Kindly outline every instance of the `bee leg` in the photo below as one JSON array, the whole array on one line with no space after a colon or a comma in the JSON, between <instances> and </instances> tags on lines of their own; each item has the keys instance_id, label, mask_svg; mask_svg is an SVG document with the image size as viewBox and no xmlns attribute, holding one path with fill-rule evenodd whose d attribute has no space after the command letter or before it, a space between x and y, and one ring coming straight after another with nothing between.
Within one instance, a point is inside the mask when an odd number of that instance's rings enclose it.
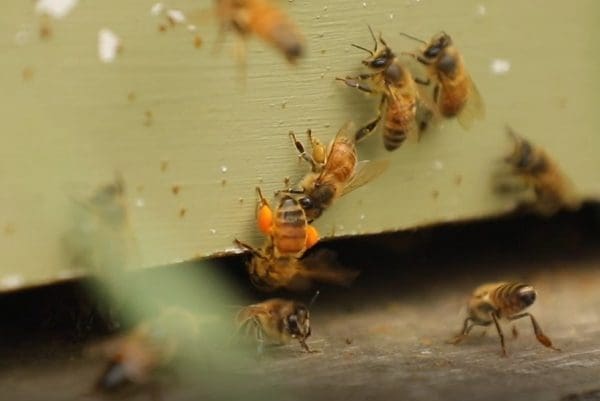
<instances>
[{"instance_id":1,"label":"bee leg","mask_svg":"<svg viewBox=\"0 0 600 401\"><path fill-rule=\"evenodd\" d=\"M496 327L500 339L502 351L502 356L506 357L507 355L504 336L501 328L499 324L498 319L496 315L497 314L493 312L492 311L491 316Z\"/></svg>"},{"instance_id":2,"label":"bee leg","mask_svg":"<svg viewBox=\"0 0 600 401\"><path fill-rule=\"evenodd\" d=\"M298 140L295 135L291 130L289 134L291 140L295 147L298 152L298 156L303 159L311 165L311 170L316 171L318 167L317 168L317 163L315 161L312 156L307 153L305 148L301 141Z\"/></svg>"},{"instance_id":3,"label":"bee leg","mask_svg":"<svg viewBox=\"0 0 600 401\"><path fill-rule=\"evenodd\" d=\"M378 110L378 114L376 118L355 132L355 142L357 143L361 141L366 138L370 134L371 134L376 127L380 121L382 117L382 111L386 98L385 96L382 96L380 102Z\"/></svg>"},{"instance_id":4,"label":"bee leg","mask_svg":"<svg viewBox=\"0 0 600 401\"><path fill-rule=\"evenodd\" d=\"M456 345L457 344L461 342L467 337L469 333L476 324L474 323L472 318L468 317L469 318L466 318L463 324L463 328L461 332L453 338L447 341L447 343ZM469 325L470 321L472 323Z\"/></svg>"},{"instance_id":5,"label":"bee leg","mask_svg":"<svg viewBox=\"0 0 600 401\"><path fill-rule=\"evenodd\" d=\"M553 346L552 342L543 332L541 328L533 316L529 313L521 313L523 314L516 315L509 318L509 320L514 320L519 319L525 317L530 317L535 334L538 341L543 345L547 347L557 351L561 351L560 349Z\"/></svg>"},{"instance_id":6,"label":"bee leg","mask_svg":"<svg viewBox=\"0 0 600 401\"><path fill-rule=\"evenodd\" d=\"M311 349L305 341L304 339L298 339L299 342L305 352L310 353L318 353L319 351Z\"/></svg>"},{"instance_id":7,"label":"bee leg","mask_svg":"<svg viewBox=\"0 0 600 401\"><path fill-rule=\"evenodd\" d=\"M359 77L351 78L353 77L348 77L344 78L336 78L336 80L343 81L346 85L354 88L368 93L372 93L374 92L372 88L367 84L363 82L359 82Z\"/></svg>"},{"instance_id":8,"label":"bee leg","mask_svg":"<svg viewBox=\"0 0 600 401\"><path fill-rule=\"evenodd\" d=\"M440 87L439 85L435 85L433 93L433 100L436 105L438 101Z\"/></svg>"},{"instance_id":9,"label":"bee leg","mask_svg":"<svg viewBox=\"0 0 600 401\"><path fill-rule=\"evenodd\" d=\"M513 326L512 328L512 332L513 338L517 339L519 334L517 329L516 326Z\"/></svg>"},{"instance_id":10,"label":"bee leg","mask_svg":"<svg viewBox=\"0 0 600 401\"><path fill-rule=\"evenodd\" d=\"M425 86L428 86L431 82L431 80L429 79L423 79L418 77L414 77L414 81L418 84Z\"/></svg>"},{"instance_id":11,"label":"bee leg","mask_svg":"<svg viewBox=\"0 0 600 401\"><path fill-rule=\"evenodd\" d=\"M431 62L423 58L422 56L414 54L415 53L405 52L400 53L403 55L409 56L415 59L422 64L427 65L431 65Z\"/></svg>"}]
</instances>

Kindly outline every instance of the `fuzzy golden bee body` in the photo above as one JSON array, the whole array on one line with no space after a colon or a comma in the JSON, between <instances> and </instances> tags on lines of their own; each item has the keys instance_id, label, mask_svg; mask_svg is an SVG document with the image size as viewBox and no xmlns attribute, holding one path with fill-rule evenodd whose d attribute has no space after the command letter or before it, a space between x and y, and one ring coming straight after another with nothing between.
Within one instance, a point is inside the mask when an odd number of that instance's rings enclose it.
<instances>
[{"instance_id":1,"label":"fuzzy golden bee body","mask_svg":"<svg viewBox=\"0 0 600 401\"><path fill-rule=\"evenodd\" d=\"M355 142L351 135L353 124L348 122L338 132L326 148L313 136L311 130L307 131L312 150L312 154L308 154L303 144L296 138L294 134L290 133L293 142L301 157L311 165L311 171L305 175L299 184L297 189L291 188L279 193L297 194L298 201L305 212L310 223L317 218L338 198L368 183L386 170L389 164L387 160L371 161L359 161Z\"/></svg>"},{"instance_id":2,"label":"fuzzy golden bee body","mask_svg":"<svg viewBox=\"0 0 600 401\"><path fill-rule=\"evenodd\" d=\"M297 340L305 351L312 352L306 343L306 339L311 335L310 316L308 308L303 303L284 299L276 298L264 301L260 303L247 306L240 310L236 316L235 321L238 328L238 334L257 342L258 346L258 354L262 353L264 346L269 344L280 345L284 345L289 343L293 340Z\"/></svg>"},{"instance_id":3,"label":"fuzzy golden bee body","mask_svg":"<svg viewBox=\"0 0 600 401\"><path fill-rule=\"evenodd\" d=\"M511 153L505 157L505 162L511 166L514 175L521 178L526 186L533 189L535 195L534 210L544 215L552 215L562 208L574 210L580 207L581 201L577 196L571 182L558 165L556 161L551 158L546 151L530 142L516 133L511 128L507 128L507 133L513 143L514 147Z\"/></svg>"},{"instance_id":4,"label":"fuzzy golden bee body","mask_svg":"<svg viewBox=\"0 0 600 401\"><path fill-rule=\"evenodd\" d=\"M221 32L234 29L243 39L253 34L270 44L282 53L290 63L295 63L304 52L304 40L299 30L289 16L288 16L270 0L216 0L216 14L221 22Z\"/></svg>"},{"instance_id":5,"label":"fuzzy golden bee body","mask_svg":"<svg viewBox=\"0 0 600 401\"><path fill-rule=\"evenodd\" d=\"M456 344L463 340L475 326L488 326L494 323L500 338L503 357L507 355L503 333L499 323L501 319L511 321L526 317L530 317L537 340L544 346L557 350L552 344L551 340L543 333L535 318L529 313L522 311L534 303L537 295L533 287L524 283L501 282L481 285L475 289L467 304L468 317L464 321L462 332L449 342Z\"/></svg>"},{"instance_id":6,"label":"fuzzy golden bee body","mask_svg":"<svg viewBox=\"0 0 600 401\"><path fill-rule=\"evenodd\" d=\"M433 114L423 102L416 85L420 81L414 78L408 68L401 64L394 53L380 35L378 42L370 28L369 29L376 45L373 51L357 45L352 45L372 55L361 62L373 72L359 75L355 77L336 78L349 86L368 93L381 94L378 116L356 132L355 137L356 142L361 141L373 131L383 118L384 122L383 139L386 150L391 151L395 150L408 138L417 139Z\"/></svg>"}]
</instances>

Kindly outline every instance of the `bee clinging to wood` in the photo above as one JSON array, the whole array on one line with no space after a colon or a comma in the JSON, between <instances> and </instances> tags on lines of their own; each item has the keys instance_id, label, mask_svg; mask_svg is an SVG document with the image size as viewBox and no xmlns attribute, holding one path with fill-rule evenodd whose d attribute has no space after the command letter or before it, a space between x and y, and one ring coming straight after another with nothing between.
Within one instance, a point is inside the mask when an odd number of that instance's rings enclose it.
<instances>
[{"instance_id":1,"label":"bee clinging to wood","mask_svg":"<svg viewBox=\"0 0 600 401\"><path fill-rule=\"evenodd\" d=\"M326 148L312 133L309 129L307 133L312 152L308 153L303 145L291 131L290 135L293 143L302 158L310 164L311 170L300 182L297 188L291 188L281 192L283 193L298 194L298 202L304 210L309 223L317 218L338 198L364 185L380 175L386 170L389 164L388 160L370 161L359 161L354 139L350 133L353 129L353 123L347 123L339 131Z\"/></svg>"},{"instance_id":2,"label":"bee clinging to wood","mask_svg":"<svg viewBox=\"0 0 600 401\"><path fill-rule=\"evenodd\" d=\"M216 13L221 25L220 32L221 37L226 31L235 30L243 40L252 34L256 35L280 51L290 63L295 63L304 51L304 38L292 20L270 0L216 0Z\"/></svg>"},{"instance_id":3,"label":"bee clinging to wood","mask_svg":"<svg viewBox=\"0 0 600 401\"><path fill-rule=\"evenodd\" d=\"M260 250L236 239L234 244L251 252L251 257L247 264L248 271L252 284L260 290L270 292L282 288L294 291L302 291L308 289L314 281L346 286L350 285L357 276L358 271L341 268L337 262L335 253L324 249L320 249L300 258L292 256L276 256L274 244L268 240Z\"/></svg>"},{"instance_id":4,"label":"bee clinging to wood","mask_svg":"<svg viewBox=\"0 0 600 401\"><path fill-rule=\"evenodd\" d=\"M551 340L545 335L533 315L522 311L532 305L536 298L536 292L532 286L520 283L501 282L490 284L484 284L475 289L468 302L468 316L464 322L462 332L448 342L457 344L466 338L470 331L476 326L488 326L494 323L500 339L503 356L507 356L504 337L500 324L501 319L512 321L522 318L529 317L537 340L546 347L559 351L559 349L554 347Z\"/></svg>"},{"instance_id":5,"label":"bee clinging to wood","mask_svg":"<svg viewBox=\"0 0 600 401\"><path fill-rule=\"evenodd\" d=\"M417 140L420 134L427 126L433 115L432 110L424 103L417 87L417 82L426 83L422 80L414 78L408 68L401 64L396 56L380 35L378 42L370 26L369 27L375 46L373 51L357 45L352 45L369 53L371 56L361 62L373 72L354 77L336 78L349 86L368 93L381 94L378 116L356 132L355 137L356 142L360 141L371 133L383 118L384 131L383 136L385 149L389 151L396 150L408 137Z\"/></svg>"},{"instance_id":6,"label":"bee clinging to wood","mask_svg":"<svg viewBox=\"0 0 600 401\"><path fill-rule=\"evenodd\" d=\"M245 307L238 312L235 318L238 335L256 342L258 355L262 354L265 345L284 345L290 343L293 339L297 340L306 352L313 352L306 343L306 339L311 335L310 315L308 307L299 302L279 298L267 300L263 302Z\"/></svg>"},{"instance_id":7,"label":"bee clinging to wood","mask_svg":"<svg viewBox=\"0 0 600 401\"><path fill-rule=\"evenodd\" d=\"M427 42L405 33L400 34L409 38L423 43L424 47L418 54L410 53L403 53L413 57L427 68L430 79L434 80L433 100L440 114L444 117L449 118L456 117L461 125L468 130L475 119L483 119L485 115L485 107L481 97L466 68L462 55L455 46L451 37L443 31L433 36L431 40Z\"/></svg>"},{"instance_id":8,"label":"bee clinging to wood","mask_svg":"<svg viewBox=\"0 0 600 401\"><path fill-rule=\"evenodd\" d=\"M275 258L287 256L299 258L303 255L305 251L317 243L319 238L317 229L308 224L305 212L295 198L287 194L283 194L276 197L277 206L274 211L262 194L261 190L257 187L256 189L258 197L257 223L260 231L269 236Z\"/></svg>"},{"instance_id":9,"label":"bee clinging to wood","mask_svg":"<svg viewBox=\"0 0 600 401\"><path fill-rule=\"evenodd\" d=\"M562 208L573 210L579 208L581 202L577 195L570 180L565 176L556 162L541 148L533 144L516 133L508 126L507 133L514 146L512 151L504 160L511 168L514 175L519 178L526 187L534 190L535 200L532 206L538 212L544 215L552 215Z\"/></svg>"}]
</instances>

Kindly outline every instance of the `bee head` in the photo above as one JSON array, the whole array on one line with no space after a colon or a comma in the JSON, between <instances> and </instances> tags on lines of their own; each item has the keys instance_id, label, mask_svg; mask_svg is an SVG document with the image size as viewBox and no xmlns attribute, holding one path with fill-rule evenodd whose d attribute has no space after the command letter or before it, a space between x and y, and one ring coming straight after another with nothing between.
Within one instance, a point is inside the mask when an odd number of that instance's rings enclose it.
<instances>
[{"instance_id":1,"label":"bee head","mask_svg":"<svg viewBox=\"0 0 600 401\"><path fill-rule=\"evenodd\" d=\"M353 44L351 45L367 52L371 55L362 61L364 65L372 69L378 70L383 69L390 65L394 61L395 55L384 40L380 34L378 41L373 32L370 26L368 27L374 42L374 48L372 51L358 45ZM382 48L380 50L378 45L381 44Z\"/></svg>"},{"instance_id":2,"label":"bee head","mask_svg":"<svg viewBox=\"0 0 600 401\"><path fill-rule=\"evenodd\" d=\"M527 307L531 305L535 302L536 296L536 291L532 288L534 287L527 285L523 285L518 291L518 295L519 299L525 307Z\"/></svg>"},{"instance_id":3,"label":"bee head","mask_svg":"<svg viewBox=\"0 0 600 401\"><path fill-rule=\"evenodd\" d=\"M297 304L292 313L285 318L285 324L290 334L295 338L299 338L303 339L308 338L311 334L310 322L308 309L305 305L301 304Z\"/></svg>"},{"instance_id":4,"label":"bee head","mask_svg":"<svg viewBox=\"0 0 600 401\"><path fill-rule=\"evenodd\" d=\"M452 44L452 40L450 36L444 32L440 32L434 36L426 48L423 52L423 56L428 59L433 59L437 58L442 51Z\"/></svg>"}]
</instances>

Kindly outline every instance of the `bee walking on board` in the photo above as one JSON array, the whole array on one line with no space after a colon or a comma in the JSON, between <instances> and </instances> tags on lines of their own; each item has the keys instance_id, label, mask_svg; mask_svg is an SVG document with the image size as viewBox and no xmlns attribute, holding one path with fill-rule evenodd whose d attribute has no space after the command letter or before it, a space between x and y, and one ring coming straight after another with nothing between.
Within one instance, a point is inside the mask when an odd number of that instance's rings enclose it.
<instances>
[{"instance_id":1,"label":"bee walking on board","mask_svg":"<svg viewBox=\"0 0 600 401\"><path fill-rule=\"evenodd\" d=\"M354 127L352 123L346 123L326 147L316 138L312 134L311 130L306 131L312 152L309 154L302 143L297 139L294 133L290 132L290 137L300 156L310 164L311 170L300 182L297 188L290 188L279 193L297 194L298 202L304 210L309 223L317 218L338 198L366 184L384 172L390 164L388 160L369 161L365 160L359 162L354 139L350 133Z\"/></svg>"},{"instance_id":2,"label":"bee walking on board","mask_svg":"<svg viewBox=\"0 0 600 401\"><path fill-rule=\"evenodd\" d=\"M468 316L464 322L462 332L452 339L450 343L457 344L466 338L474 326L488 326L493 323L497 330L500 340L503 356L507 356L504 336L499 321L503 319L513 321L522 318L529 317L537 340L546 347L559 351L559 349L554 347L551 340L545 335L533 315L522 311L534 303L536 296L536 292L532 286L520 283L500 282L501 283L485 284L476 288L468 302Z\"/></svg>"},{"instance_id":3,"label":"bee walking on board","mask_svg":"<svg viewBox=\"0 0 600 401\"><path fill-rule=\"evenodd\" d=\"M313 281L319 281L343 285L349 285L358 274L354 271L345 270L338 267L334 255L331 251L321 250L312 253L307 257L303 257L305 252L318 242L318 231L309 224L304 211L297 200L288 194L281 194L276 196L277 208L273 211L268 202L263 196L258 187L257 192L259 198L257 218L258 229L269 237L261 249L257 249L236 239L235 244L249 251L252 256L247 266L251 282L258 288L264 291L273 291L279 288L285 288L298 291L308 288Z\"/></svg>"},{"instance_id":4,"label":"bee walking on board","mask_svg":"<svg viewBox=\"0 0 600 401\"><path fill-rule=\"evenodd\" d=\"M257 341L257 354L261 355L266 345L284 345L289 343L293 340L297 340L305 352L313 352L305 341L311 334L310 315L308 307L299 302L276 298L245 307L238 312L235 318L237 329L237 334L248 340ZM318 291L310 305L318 295Z\"/></svg>"},{"instance_id":5,"label":"bee walking on board","mask_svg":"<svg viewBox=\"0 0 600 401\"><path fill-rule=\"evenodd\" d=\"M399 148L408 137L417 140L433 116L433 112L424 102L417 87L418 82L425 83L425 81L414 78L408 68L401 64L396 56L380 35L378 42L370 26L368 27L375 44L373 51L355 44L351 45L367 52L371 55L361 62L373 72L359 75L355 77L336 78L349 86L368 93L381 94L378 116L356 132L355 137L356 142L361 141L373 131L383 118L384 131L383 136L384 146L389 152Z\"/></svg>"},{"instance_id":6,"label":"bee walking on board","mask_svg":"<svg viewBox=\"0 0 600 401\"><path fill-rule=\"evenodd\" d=\"M216 0L216 14L221 23L220 32L220 38L228 31L234 30L244 40L251 35L256 35L266 42L273 46L283 54L290 63L295 64L304 51L304 38L292 20L270 0ZM245 44L241 41L241 59L245 62Z\"/></svg>"},{"instance_id":7,"label":"bee walking on board","mask_svg":"<svg viewBox=\"0 0 600 401\"><path fill-rule=\"evenodd\" d=\"M556 162L541 148L533 144L516 133L508 126L507 133L514 146L512 151L504 160L512 169L513 174L520 179L525 186L533 189L535 195L534 210L543 215L552 215L562 208L574 210L580 207L581 201L576 195L571 181L564 175Z\"/></svg>"},{"instance_id":8,"label":"bee walking on board","mask_svg":"<svg viewBox=\"0 0 600 401\"><path fill-rule=\"evenodd\" d=\"M432 37L430 41L426 42L420 39L405 33L400 34L409 38L423 43L424 47L418 54L410 53L404 53L414 58L426 67L430 78L434 81L433 101L442 116L448 118L456 117L461 125L466 129L470 128L474 120L485 118L485 107L482 99L466 68L462 55L455 46L451 37L446 32L440 32Z\"/></svg>"}]
</instances>

